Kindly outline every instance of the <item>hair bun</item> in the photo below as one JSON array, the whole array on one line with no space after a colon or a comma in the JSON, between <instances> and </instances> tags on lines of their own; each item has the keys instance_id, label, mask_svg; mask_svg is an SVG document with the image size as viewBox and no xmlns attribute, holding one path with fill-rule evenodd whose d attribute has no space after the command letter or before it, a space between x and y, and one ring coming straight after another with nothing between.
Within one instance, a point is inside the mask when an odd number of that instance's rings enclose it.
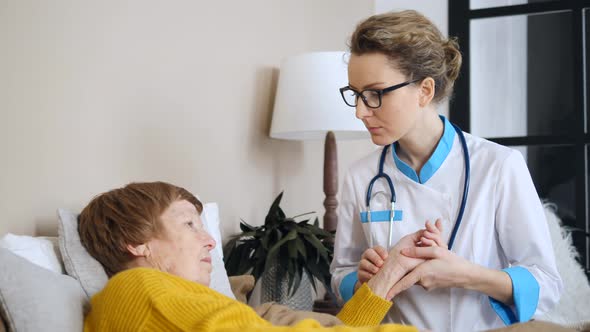
<instances>
[{"instance_id":1,"label":"hair bun","mask_svg":"<svg viewBox=\"0 0 590 332\"><path fill-rule=\"evenodd\" d=\"M456 37L452 37L443 42L443 47L445 54L445 63L447 70L447 78L452 82L456 80L459 75L462 62L462 56L459 50L459 46Z\"/></svg>"}]
</instances>

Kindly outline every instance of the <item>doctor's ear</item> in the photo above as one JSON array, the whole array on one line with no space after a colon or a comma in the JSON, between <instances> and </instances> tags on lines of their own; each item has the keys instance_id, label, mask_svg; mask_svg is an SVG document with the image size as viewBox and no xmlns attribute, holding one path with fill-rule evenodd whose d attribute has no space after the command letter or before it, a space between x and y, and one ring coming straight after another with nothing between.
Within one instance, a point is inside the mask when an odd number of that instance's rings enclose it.
<instances>
[{"instance_id":1,"label":"doctor's ear","mask_svg":"<svg viewBox=\"0 0 590 332\"><path fill-rule=\"evenodd\" d=\"M129 243L126 247L126 248L133 256L138 257L149 257L151 252L147 244L133 245L129 245Z\"/></svg>"},{"instance_id":2,"label":"doctor's ear","mask_svg":"<svg viewBox=\"0 0 590 332\"><path fill-rule=\"evenodd\" d=\"M420 85L418 86L419 90L419 107L425 107L430 104L430 103L434 97L435 93L435 81L431 77L427 77L420 82L416 82Z\"/></svg>"}]
</instances>

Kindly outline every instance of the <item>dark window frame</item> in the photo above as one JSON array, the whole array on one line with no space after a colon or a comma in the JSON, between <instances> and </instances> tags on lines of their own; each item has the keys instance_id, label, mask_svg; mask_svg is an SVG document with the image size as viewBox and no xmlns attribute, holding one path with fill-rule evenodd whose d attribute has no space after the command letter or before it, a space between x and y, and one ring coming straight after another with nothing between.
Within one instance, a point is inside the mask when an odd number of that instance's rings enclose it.
<instances>
[{"instance_id":1,"label":"dark window frame","mask_svg":"<svg viewBox=\"0 0 590 332\"><path fill-rule=\"evenodd\" d=\"M572 145L575 150L575 201L576 225L570 225L581 231L572 232L573 242L580 254L580 261L590 280L590 239L588 234L590 227L589 204L590 196L590 183L588 179L588 150L586 146L590 146L590 137L588 119L590 115L588 108L588 102L586 77L590 81L590 70L586 69L588 57L585 43L590 43L590 36L585 35L586 25L590 23L585 21L584 14L584 9L590 10L590 0L560 0L537 2L519 5L474 9L469 8L470 0L448 0L449 35L458 37L463 57L463 63L459 78L455 84L455 92L450 104L450 118L466 132L470 132L470 21L474 19L500 17L530 14L547 13L566 10L572 12L572 23L573 85L573 106L576 113L576 127L570 134L562 135L549 135L505 137L485 137L490 140L506 146Z\"/></svg>"}]
</instances>

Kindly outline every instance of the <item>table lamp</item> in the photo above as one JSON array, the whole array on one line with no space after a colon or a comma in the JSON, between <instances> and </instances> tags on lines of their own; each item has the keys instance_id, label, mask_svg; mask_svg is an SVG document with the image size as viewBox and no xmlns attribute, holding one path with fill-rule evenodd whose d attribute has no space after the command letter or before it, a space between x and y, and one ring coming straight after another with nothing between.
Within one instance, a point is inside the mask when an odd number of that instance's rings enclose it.
<instances>
[{"instance_id":1,"label":"table lamp","mask_svg":"<svg viewBox=\"0 0 590 332\"><path fill-rule=\"evenodd\" d=\"M368 139L369 135L363 123L355 117L355 110L345 104L338 89L348 84L347 66L348 52L313 52L286 58L281 64L270 132L270 137L279 139L294 140L317 140L325 138L324 173L325 212L324 219L324 229L331 231L336 230L337 220L336 208L338 203L336 197L338 186L337 163L337 155L335 135L340 139L356 139L363 138Z\"/></svg>"}]
</instances>

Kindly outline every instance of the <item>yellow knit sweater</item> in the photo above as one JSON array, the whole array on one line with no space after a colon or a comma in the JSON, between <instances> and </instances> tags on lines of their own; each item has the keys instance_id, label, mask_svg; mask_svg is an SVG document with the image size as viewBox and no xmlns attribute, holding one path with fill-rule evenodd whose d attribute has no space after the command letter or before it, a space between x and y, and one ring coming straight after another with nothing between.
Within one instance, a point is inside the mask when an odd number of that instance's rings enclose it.
<instances>
[{"instance_id":1,"label":"yellow knit sweater","mask_svg":"<svg viewBox=\"0 0 590 332\"><path fill-rule=\"evenodd\" d=\"M85 332L102 331L238 331L242 332L257 331L392 331L400 332L417 330L412 327L397 325L378 325L391 307L391 303L373 294L367 286L363 285L337 316L348 326L325 328L312 319L304 320L291 327L280 327L272 325L258 316L251 307L229 298L207 287L155 269L137 268L119 273L110 280L104 289L91 299L91 310L85 320Z\"/></svg>"}]
</instances>

